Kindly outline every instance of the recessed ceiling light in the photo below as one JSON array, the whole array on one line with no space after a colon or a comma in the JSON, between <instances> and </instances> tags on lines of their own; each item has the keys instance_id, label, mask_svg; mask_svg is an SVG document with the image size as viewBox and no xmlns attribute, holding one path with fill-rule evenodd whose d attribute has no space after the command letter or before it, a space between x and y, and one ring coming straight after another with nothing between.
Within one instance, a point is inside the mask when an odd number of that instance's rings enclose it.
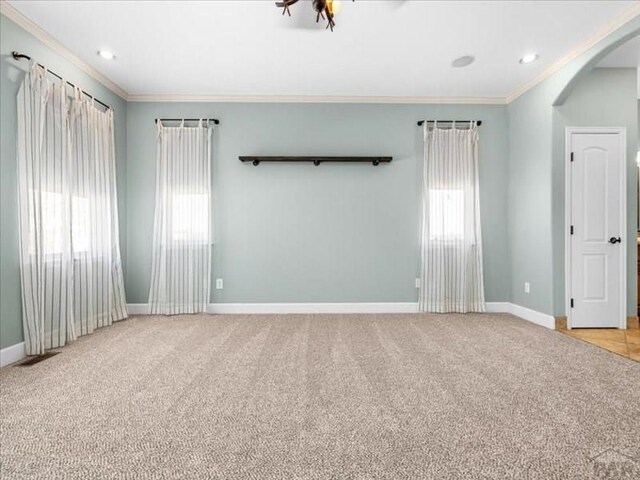
<instances>
[{"instance_id":1,"label":"recessed ceiling light","mask_svg":"<svg viewBox=\"0 0 640 480\"><path fill-rule=\"evenodd\" d=\"M534 62L539 58L538 54L533 53L523 56L519 61L519 63L524 64L529 64Z\"/></svg>"},{"instance_id":2,"label":"recessed ceiling light","mask_svg":"<svg viewBox=\"0 0 640 480\"><path fill-rule=\"evenodd\" d=\"M467 66L474 62L475 58L475 57L470 55L466 55L456 59L452 62L452 66L456 68L466 67Z\"/></svg>"},{"instance_id":3,"label":"recessed ceiling light","mask_svg":"<svg viewBox=\"0 0 640 480\"><path fill-rule=\"evenodd\" d=\"M115 56L112 52L104 50L100 50L96 53L104 59L111 60L115 58Z\"/></svg>"}]
</instances>

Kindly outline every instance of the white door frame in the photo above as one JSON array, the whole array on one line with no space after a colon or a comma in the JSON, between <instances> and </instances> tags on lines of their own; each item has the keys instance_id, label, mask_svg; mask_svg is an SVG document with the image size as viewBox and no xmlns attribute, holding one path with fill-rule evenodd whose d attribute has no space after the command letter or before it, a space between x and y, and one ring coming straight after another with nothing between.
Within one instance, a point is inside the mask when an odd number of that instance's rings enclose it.
<instances>
[{"instance_id":1,"label":"white door frame","mask_svg":"<svg viewBox=\"0 0 640 480\"><path fill-rule=\"evenodd\" d=\"M567 328L572 329L572 309L570 304L572 279L571 248L571 236L570 232L571 218L572 173L571 166L571 137L573 133L584 134L619 134L620 150L623 160L620 190L620 230L620 235L623 239L620 258L620 310L619 329L627 329L626 315L627 309L627 253L628 249L627 242L629 241L627 231L627 164L626 127L566 127L565 132L565 255L565 305L567 320Z\"/></svg>"}]
</instances>

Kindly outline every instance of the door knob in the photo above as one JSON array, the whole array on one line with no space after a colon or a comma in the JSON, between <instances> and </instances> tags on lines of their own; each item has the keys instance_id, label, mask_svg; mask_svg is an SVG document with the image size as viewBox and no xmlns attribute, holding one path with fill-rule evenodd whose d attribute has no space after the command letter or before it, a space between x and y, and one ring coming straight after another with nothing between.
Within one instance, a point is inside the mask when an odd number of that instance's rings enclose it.
<instances>
[{"instance_id":1,"label":"door knob","mask_svg":"<svg viewBox=\"0 0 640 480\"><path fill-rule=\"evenodd\" d=\"M621 238L619 237L612 237L609 239L609 243L613 244L620 243L621 243Z\"/></svg>"}]
</instances>

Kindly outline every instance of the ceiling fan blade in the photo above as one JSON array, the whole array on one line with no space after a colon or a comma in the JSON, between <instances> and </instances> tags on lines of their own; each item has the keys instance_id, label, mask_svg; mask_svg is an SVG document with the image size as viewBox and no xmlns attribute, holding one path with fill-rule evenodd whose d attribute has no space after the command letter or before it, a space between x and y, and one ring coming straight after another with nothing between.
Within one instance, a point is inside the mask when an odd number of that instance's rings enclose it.
<instances>
[{"instance_id":1,"label":"ceiling fan blade","mask_svg":"<svg viewBox=\"0 0 640 480\"><path fill-rule=\"evenodd\" d=\"M293 24L289 23L290 28L315 29L314 23L319 23L321 19L326 21L326 28L332 31L336 25L333 7L334 7L334 0L311 0L311 4L316 14L315 20L313 17L308 18L307 16L294 16L295 21ZM275 2L275 5L279 8L283 8L282 14L291 16L291 13L289 9L290 6L299 2L299 0L280 0Z\"/></svg>"}]
</instances>

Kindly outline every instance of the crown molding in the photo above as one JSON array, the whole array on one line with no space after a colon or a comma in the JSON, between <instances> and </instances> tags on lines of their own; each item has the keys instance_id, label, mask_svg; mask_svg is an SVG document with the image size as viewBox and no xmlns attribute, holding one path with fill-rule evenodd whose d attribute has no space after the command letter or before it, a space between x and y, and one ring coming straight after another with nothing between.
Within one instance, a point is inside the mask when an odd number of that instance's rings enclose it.
<instances>
[{"instance_id":1,"label":"crown molding","mask_svg":"<svg viewBox=\"0 0 640 480\"><path fill-rule=\"evenodd\" d=\"M506 97L454 97L368 96L325 96L303 95L225 95L157 94L130 94L117 84L82 60L40 27L4 0L0 0L0 13L6 16L33 35L47 46L110 90L128 102L165 102L240 103L325 103L348 104L425 104L454 105L504 105L510 103L543 81L625 24L640 15L640 1L624 11L586 40L535 77L518 87Z\"/></svg>"},{"instance_id":2,"label":"crown molding","mask_svg":"<svg viewBox=\"0 0 640 480\"><path fill-rule=\"evenodd\" d=\"M633 5L625 10L583 42L577 46L570 52L556 61L539 75L528 81L523 84L506 97L506 103L509 104L528 91L548 78L563 67L581 55L611 34L633 19L640 15L640 2L637 2Z\"/></svg>"},{"instance_id":3,"label":"crown molding","mask_svg":"<svg viewBox=\"0 0 640 480\"><path fill-rule=\"evenodd\" d=\"M107 77L89 65L74 54L67 48L35 23L4 0L0 0L0 13L4 15L24 29L75 66L88 75L92 77L103 85L117 95L126 100L129 95L125 90ZM30 52L24 52L26 55Z\"/></svg>"},{"instance_id":4,"label":"crown molding","mask_svg":"<svg viewBox=\"0 0 640 480\"><path fill-rule=\"evenodd\" d=\"M124 99L128 102L191 102L214 103L309 103L364 104L452 104L485 105L503 105L507 102L504 97L448 97L374 96L325 96L303 95L212 95L204 94L200 95L184 94L130 94L121 87L79 58L63 45L35 23L4 0L0 0L0 12L33 35L47 46L84 72Z\"/></svg>"},{"instance_id":5,"label":"crown molding","mask_svg":"<svg viewBox=\"0 0 640 480\"><path fill-rule=\"evenodd\" d=\"M507 100L502 97L420 97L398 96L324 96L302 95L184 95L162 94L158 95L152 94L132 94L126 99L130 102L189 102L212 103L329 103L352 104L457 104L504 105Z\"/></svg>"}]
</instances>

